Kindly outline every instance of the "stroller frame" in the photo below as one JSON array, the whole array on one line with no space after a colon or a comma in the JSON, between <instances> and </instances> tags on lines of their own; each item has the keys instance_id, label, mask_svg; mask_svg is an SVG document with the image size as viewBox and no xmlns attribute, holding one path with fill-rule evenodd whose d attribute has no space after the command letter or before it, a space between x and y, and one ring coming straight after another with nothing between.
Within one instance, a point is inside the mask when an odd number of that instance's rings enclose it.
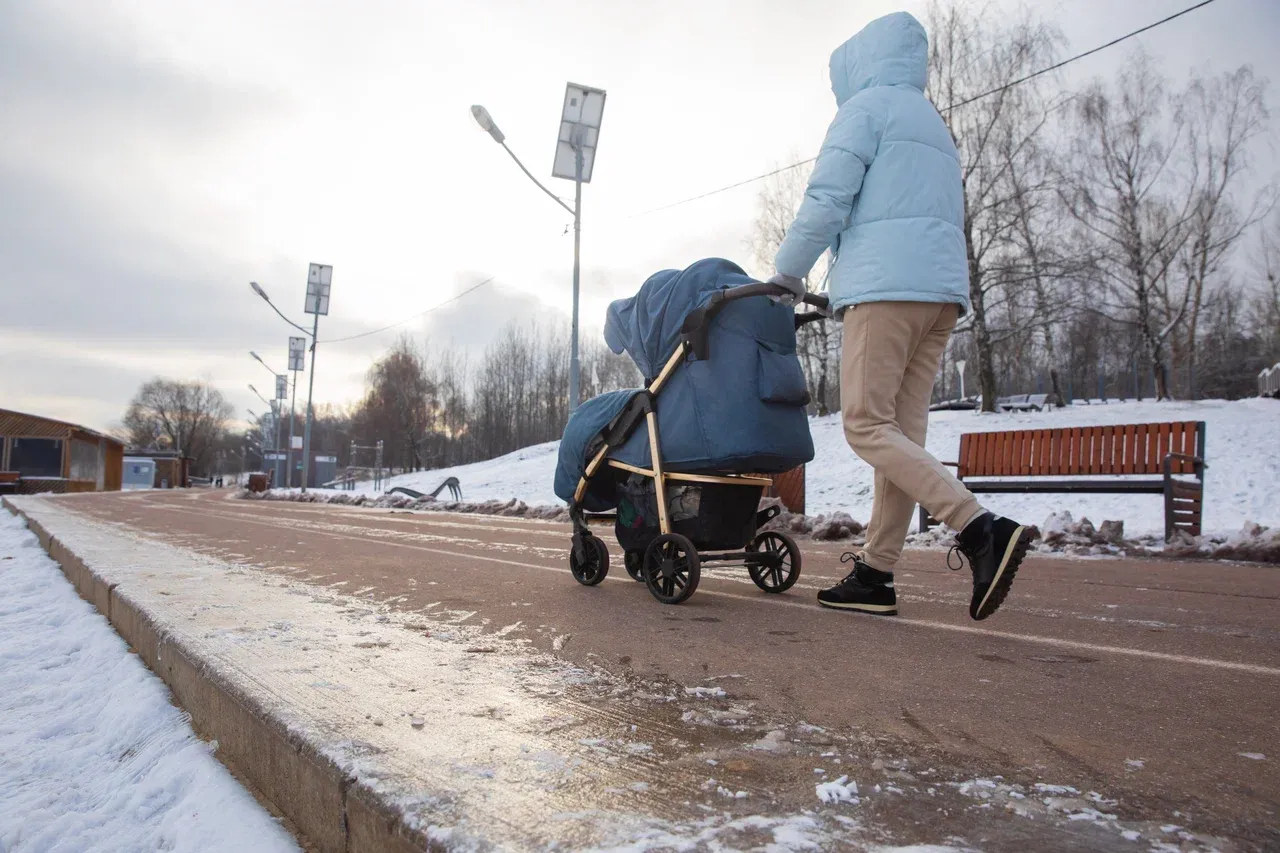
<instances>
[{"instance_id":1,"label":"stroller frame","mask_svg":"<svg viewBox=\"0 0 1280 853\"><path fill-rule=\"evenodd\" d=\"M706 304L688 313L682 326L680 342L659 373L643 390L638 391L596 438L597 447L579 482L569 509L574 533L569 559L571 572L582 585L593 586L604 580L609 568L608 550L603 541L591 532L590 523L616 523L617 512L588 513L581 506L592 478L606 467L654 480L660 532L636 563L632 551L626 554L625 566L632 579L644 582L653 596L665 604L680 604L696 591L703 565L745 565L754 583L767 593L782 593L794 585L800 575L801 557L798 546L789 535L775 531L757 532L744 549L700 554L692 540L673 531L667 503L667 482L685 482L763 488L773 485L771 476L760 474L702 474L664 471L654 400L678 368L692 355L695 361L707 359L709 329L714 316L729 302L759 296L780 296L788 292L776 284L756 283L717 291ZM610 453L623 445L643 421L648 427L651 468L643 468L607 458ZM827 317L828 298L818 294L806 294L802 301L818 310L795 315L796 328ZM757 531L780 513L780 507L772 506L756 512L754 527Z\"/></svg>"}]
</instances>

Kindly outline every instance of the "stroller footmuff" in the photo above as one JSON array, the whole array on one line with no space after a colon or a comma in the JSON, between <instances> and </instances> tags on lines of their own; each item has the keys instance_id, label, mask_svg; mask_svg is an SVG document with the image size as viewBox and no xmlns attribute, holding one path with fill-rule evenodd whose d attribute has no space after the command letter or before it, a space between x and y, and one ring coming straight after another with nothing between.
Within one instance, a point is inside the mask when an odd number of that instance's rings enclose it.
<instances>
[{"instance_id":1,"label":"stroller footmuff","mask_svg":"<svg viewBox=\"0 0 1280 853\"><path fill-rule=\"evenodd\" d=\"M569 567L580 584L598 585L609 573L608 548L589 528L589 521L613 521L627 572L663 603L681 603L696 591L704 565L745 565L756 586L771 594L788 590L800 576L801 556L797 543L784 533L758 530L779 512L776 507L760 508L760 499L773 474L790 470L814 458L806 408L809 399L795 348L795 328L825 315L818 311L799 315L768 298L780 289L754 281L728 260L700 261L684 271L665 271L649 278L636 296L610 305L605 339L616 353L628 352L647 379L646 388L602 395L582 404L570 419L561 444L555 483L557 494L569 503L574 530ZM825 308L824 297L810 296L806 302Z\"/></svg>"}]
</instances>

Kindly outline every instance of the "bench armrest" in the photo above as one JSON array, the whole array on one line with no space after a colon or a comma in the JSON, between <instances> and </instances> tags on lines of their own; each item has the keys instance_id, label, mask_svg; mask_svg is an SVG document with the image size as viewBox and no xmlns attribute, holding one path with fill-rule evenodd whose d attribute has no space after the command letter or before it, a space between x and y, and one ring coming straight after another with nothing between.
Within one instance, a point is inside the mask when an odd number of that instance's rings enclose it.
<instances>
[{"instance_id":1,"label":"bench armrest","mask_svg":"<svg viewBox=\"0 0 1280 853\"><path fill-rule=\"evenodd\" d=\"M1202 457L1179 453L1170 453L1165 456L1163 463L1164 470L1166 474L1171 474L1171 461L1176 460L1190 462L1201 470L1205 470L1209 467Z\"/></svg>"}]
</instances>

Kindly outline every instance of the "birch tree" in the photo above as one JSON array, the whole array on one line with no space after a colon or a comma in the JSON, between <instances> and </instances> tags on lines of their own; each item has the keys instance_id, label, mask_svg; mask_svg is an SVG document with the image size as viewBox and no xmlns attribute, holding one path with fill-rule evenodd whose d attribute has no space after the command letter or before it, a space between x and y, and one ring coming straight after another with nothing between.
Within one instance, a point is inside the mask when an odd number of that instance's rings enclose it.
<instances>
[{"instance_id":1,"label":"birch tree","mask_svg":"<svg viewBox=\"0 0 1280 853\"><path fill-rule=\"evenodd\" d=\"M958 149L965 197L964 227L970 283L971 313L962 327L971 333L984 411L993 411L999 388L996 376L997 346L1015 330L996 317L1011 296L997 270L1007 266L1007 249L1018 237L1019 189L1010 184L1010 171L1034 156L1038 144L1048 129L1055 103L1044 96L1045 78L1014 83L1053 64L1064 43L1059 30L1025 8L1010 16L997 9L956 2L945 5L935 0L929 6L927 27L930 37L928 93L945 120ZM1023 229L1029 229L1034 220L1029 211L1031 202L1024 197Z\"/></svg>"}]
</instances>

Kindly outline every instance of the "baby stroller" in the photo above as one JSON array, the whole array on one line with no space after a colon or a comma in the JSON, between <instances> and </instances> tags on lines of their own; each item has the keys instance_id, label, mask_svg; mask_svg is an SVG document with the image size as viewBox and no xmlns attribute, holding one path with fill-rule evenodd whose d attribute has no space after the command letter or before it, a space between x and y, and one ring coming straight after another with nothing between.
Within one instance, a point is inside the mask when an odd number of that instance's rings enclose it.
<instances>
[{"instance_id":1,"label":"baby stroller","mask_svg":"<svg viewBox=\"0 0 1280 853\"><path fill-rule=\"evenodd\" d=\"M793 538L781 532L758 530L781 511L776 505L760 510L760 499L771 478L811 460L814 454L806 409L810 397L795 349L796 328L826 316L827 298L811 293L803 301L819 310L799 314L767 297L783 293L778 286L756 282L730 261L709 258L681 271L667 270L652 276L634 297L614 302L609 309L604 337L614 353L628 352L645 378L645 388L608 393L583 403L569 419L560 447L555 486L557 495L568 503L574 530L569 566L577 582L592 587L608 576L609 556L605 543L588 529L591 522L612 522L624 553L624 568L662 603L679 604L697 589L703 565L745 565L754 584L767 593L783 593L799 579L802 556Z\"/></svg>"}]
</instances>

